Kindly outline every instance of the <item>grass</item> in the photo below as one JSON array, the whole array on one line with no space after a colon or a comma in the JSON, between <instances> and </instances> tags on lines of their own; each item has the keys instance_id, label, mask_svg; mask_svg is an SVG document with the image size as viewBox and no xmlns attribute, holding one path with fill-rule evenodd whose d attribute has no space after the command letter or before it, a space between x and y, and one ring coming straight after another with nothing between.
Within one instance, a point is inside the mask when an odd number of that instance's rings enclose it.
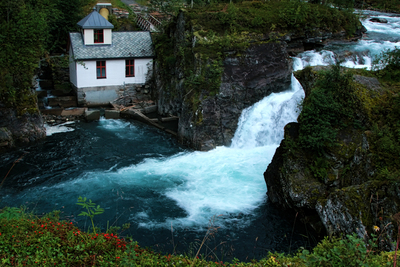
<instances>
[{"instance_id":1,"label":"grass","mask_svg":"<svg viewBox=\"0 0 400 267\"><path fill-rule=\"evenodd\" d=\"M56 211L39 218L31 213L26 213L23 208L3 208L0 213L0 261L2 266L368 266L393 266L394 252L374 252L360 239L355 236L349 236L343 239L335 238L326 238L312 251L302 250L293 255L288 255L276 253L269 253L267 257L258 261L242 262L236 259L231 262L214 262L205 260L203 255L165 255L157 253L149 248L143 248L129 238L122 238L114 233L87 233L82 231L71 222L60 220Z\"/></svg>"}]
</instances>

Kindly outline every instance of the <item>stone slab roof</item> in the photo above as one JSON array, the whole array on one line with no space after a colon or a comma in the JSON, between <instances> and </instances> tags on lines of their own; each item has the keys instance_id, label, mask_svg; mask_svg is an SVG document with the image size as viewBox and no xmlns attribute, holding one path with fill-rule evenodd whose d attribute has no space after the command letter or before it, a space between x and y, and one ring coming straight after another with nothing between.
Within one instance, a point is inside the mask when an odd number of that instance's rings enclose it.
<instances>
[{"instance_id":1,"label":"stone slab roof","mask_svg":"<svg viewBox=\"0 0 400 267\"><path fill-rule=\"evenodd\" d=\"M113 24L112 24L95 10L93 10L90 14L77 23L77 25L84 29L112 29L114 28Z\"/></svg>"},{"instance_id":2,"label":"stone slab roof","mask_svg":"<svg viewBox=\"0 0 400 267\"><path fill-rule=\"evenodd\" d=\"M75 60L102 59L132 58L145 58L154 57L154 51L150 32L141 31L135 32L112 32L112 45L84 45L83 38L81 33L70 33L70 37L73 55Z\"/></svg>"}]
</instances>

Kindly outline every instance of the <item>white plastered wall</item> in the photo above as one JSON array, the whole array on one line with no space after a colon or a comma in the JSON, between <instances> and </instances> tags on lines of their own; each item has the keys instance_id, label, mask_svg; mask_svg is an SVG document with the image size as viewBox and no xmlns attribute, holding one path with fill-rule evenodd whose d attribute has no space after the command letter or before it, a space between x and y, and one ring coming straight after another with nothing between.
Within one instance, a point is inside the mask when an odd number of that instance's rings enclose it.
<instances>
[{"instance_id":1,"label":"white plastered wall","mask_svg":"<svg viewBox=\"0 0 400 267\"><path fill-rule=\"evenodd\" d=\"M70 47L69 52L69 66L70 82L76 86L77 86L77 81L76 64L77 64L75 60L73 58L72 47Z\"/></svg>"},{"instance_id":2,"label":"white plastered wall","mask_svg":"<svg viewBox=\"0 0 400 267\"><path fill-rule=\"evenodd\" d=\"M76 78L77 82L76 86L79 88L87 87L106 86L117 86L125 84L144 84L146 81L146 76L148 71L148 67L152 68L152 59L135 59L135 77L125 77L125 59L115 59L111 60L106 60L106 79L97 79L96 66L96 60L87 61L83 61L80 64L76 64L77 72L77 76Z\"/></svg>"}]
</instances>

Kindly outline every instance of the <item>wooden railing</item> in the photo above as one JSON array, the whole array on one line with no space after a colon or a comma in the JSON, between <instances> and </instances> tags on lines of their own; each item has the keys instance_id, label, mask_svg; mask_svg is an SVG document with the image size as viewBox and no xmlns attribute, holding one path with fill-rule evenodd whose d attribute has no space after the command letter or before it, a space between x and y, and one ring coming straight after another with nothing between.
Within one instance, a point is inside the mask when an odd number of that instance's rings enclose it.
<instances>
[{"instance_id":1,"label":"wooden railing","mask_svg":"<svg viewBox=\"0 0 400 267\"><path fill-rule=\"evenodd\" d=\"M144 31L150 31L152 27L152 24L140 14L136 14L136 24Z\"/></svg>"}]
</instances>

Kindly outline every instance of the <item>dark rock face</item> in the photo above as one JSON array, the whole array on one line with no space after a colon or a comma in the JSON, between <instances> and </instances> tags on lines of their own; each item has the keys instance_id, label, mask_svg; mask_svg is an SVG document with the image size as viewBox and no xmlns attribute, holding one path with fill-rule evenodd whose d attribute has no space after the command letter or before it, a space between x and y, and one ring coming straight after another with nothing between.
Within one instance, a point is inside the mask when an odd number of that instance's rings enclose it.
<instances>
[{"instance_id":1,"label":"dark rock face","mask_svg":"<svg viewBox=\"0 0 400 267\"><path fill-rule=\"evenodd\" d=\"M198 105L194 108L186 93L181 93L191 90L185 90L185 76L182 64L178 61L175 68L170 70L171 79L168 85L162 83L159 75L156 79L156 85L158 89L158 113L164 115L171 114L179 117L178 136L182 142L196 149L206 151L220 145L229 145L237 127L242 110L252 105L271 93L286 90L291 84L291 61L287 54L285 42L266 42L264 43L251 45L246 51L241 51L241 55L237 55L237 51L226 52L223 63L223 71L221 77L221 84L217 94L211 95L207 92L201 92ZM195 43L195 38L187 27L184 14L180 12L175 25L170 34L175 42L174 53L179 55L179 48L190 46ZM194 55L194 64L198 69L205 61ZM188 45L187 36L192 36L192 40ZM158 70L156 65L155 73L157 77Z\"/></svg>"},{"instance_id":2,"label":"dark rock face","mask_svg":"<svg viewBox=\"0 0 400 267\"><path fill-rule=\"evenodd\" d=\"M290 152L288 148L285 148L284 141L282 141L264 175L268 188L268 199L274 203L278 203L285 208L293 209L300 208L313 209L317 202L318 197L326 194L326 189L324 185L317 181L314 177L310 178L310 173L307 167L306 161L301 157L296 157L290 156ZM285 138L291 138L292 140L296 140L298 135L298 123L289 123L285 128Z\"/></svg>"},{"instance_id":3,"label":"dark rock face","mask_svg":"<svg viewBox=\"0 0 400 267\"><path fill-rule=\"evenodd\" d=\"M317 157L297 146L299 131L299 123L291 123L285 126L285 135L264 175L268 190L267 194L270 201L285 209L293 209L303 216L304 221L308 222L317 230L325 229L328 235L336 235L356 233L362 238L368 238L368 234L373 233L376 225L389 236L384 241L381 234L382 241L380 245L385 249L394 249L393 244L386 240L395 240L396 231L392 216L400 211L400 191L398 185L382 180L373 180L374 176L378 170L372 165L374 155L370 149L368 138L370 134L369 131L358 130L350 127L338 133L337 140L338 144ZM321 68L313 68L294 73L306 92L307 99L317 73L312 70ZM355 76L354 81L362 84L367 83L371 85L367 89L374 93L379 92L381 86L378 80L369 77ZM328 163L324 177L315 177L316 163L318 159Z\"/></svg>"},{"instance_id":4,"label":"dark rock face","mask_svg":"<svg viewBox=\"0 0 400 267\"><path fill-rule=\"evenodd\" d=\"M26 113L18 117L17 111L13 109L2 107L0 110L0 152L17 146L26 145L33 142L38 141L46 137L46 129L44 128L43 119L39 113L32 114Z\"/></svg>"},{"instance_id":5,"label":"dark rock face","mask_svg":"<svg viewBox=\"0 0 400 267\"><path fill-rule=\"evenodd\" d=\"M286 90L290 86L291 78L291 65L289 60L286 55L285 45L279 43L270 43L252 46L240 57L227 57L224 61L224 69L220 89L217 95L212 97L208 97L201 102L200 107L196 112L201 112L202 116L202 122L197 124L193 121L195 116L188 105L184 105L183 107L179 125L179 135L190 141L196 149L203 150L208 150L220 145L230 145L231 140L235 133L242 110L254 104L273 92L278 92Z\"/></svg>"}]
</instances>

